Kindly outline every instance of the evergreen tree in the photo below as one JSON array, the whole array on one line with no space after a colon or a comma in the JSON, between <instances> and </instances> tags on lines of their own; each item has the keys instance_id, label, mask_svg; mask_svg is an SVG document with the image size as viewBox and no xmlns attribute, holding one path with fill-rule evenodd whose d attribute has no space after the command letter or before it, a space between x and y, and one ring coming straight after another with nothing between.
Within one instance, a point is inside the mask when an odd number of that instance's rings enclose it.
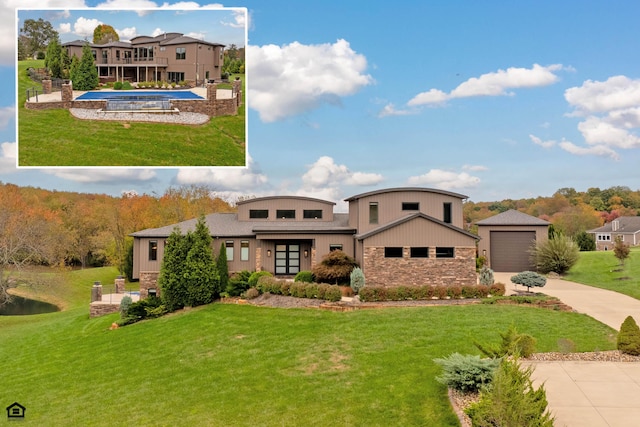
<instances>
[{"instance_id":1,"label":"evergreen tree","mask_svg":"<svg viewBox=\"0 0 640 427\"><path fill-rule=\"evenodd\" d=\"M90 90L95 89L98 85L99 79L97 70L94 64L93 56L90 48L88 44L84 44L82 52L82 56L76 68L74 68L72 63L71 73L70 77L73 83L73 88L77 90Z\"/></svg>"},{"instance_id":2,"label":"evergreen tree","mask_svg":"<svg viewBox=\"0 0 640 427\"><path fill-rule=\"evenodd\" d=\"M45 63L45 67L49 68L50 77L55 78L62 78L63 76L62 52L63 50L61 47L57 38L54 38L49 44L46 51Z\"/></svg>"},{"instance_id":3,"label":"evergreen tree","mask_svg":"<svg viewBox=\"0 0 640 427\"><path fill-rule=\"evenodd\" d=\"M187 234L188 250L185 262L183 276L185 280L187 299L184 301L185 305L194 306L210 303L220 292L220 280L214 260L211 247L212 241L210 234L205 222L204 216L200 216L196 225L195 231Z\"/></svg>"},{"instance_id":4,"label":"evergreen tree","mask_svg":"<svg viewBox=\"0 0 640 427\"><path fill-rule=\"evenodd\" d=\"M217 268L220 279L220 291L226 290L229 282L229 277L228 266L225 241L223 241L220 246L220 250L217 259Z\"/></svg>"},{"instance_id":5,"label":"evergreen tree","mask_svg":"<svg viewBox=\"0 0 640 427\"><path fill-rule=\"evenodd\" d=\"M163 261L161 267L158 283L161 293L162 300L168 311L174 311L183 307L186 299L186 293L184 285L184 270L188 249L186 236L183 236L178 228L175 228L167 240Z\"/></svg>"}]
</instances>

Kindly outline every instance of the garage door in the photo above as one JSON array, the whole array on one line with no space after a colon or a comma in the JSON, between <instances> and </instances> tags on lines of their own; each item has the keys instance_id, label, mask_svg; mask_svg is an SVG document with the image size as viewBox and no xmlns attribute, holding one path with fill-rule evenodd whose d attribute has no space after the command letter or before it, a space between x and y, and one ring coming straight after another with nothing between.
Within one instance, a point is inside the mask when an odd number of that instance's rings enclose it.
<instances>
[{"instance_id":1,"label":"garage door","mask_svg":"<svg viewBox=\"0 0 640 427\"><path fill-rule=\"evenodd\" d=\"M490 234L490 261L492 269L499 272L519 272L532 269L529 259L529 255L528 251L535 240L535 231L492 231Z\"/></svg>"}]
</instances>

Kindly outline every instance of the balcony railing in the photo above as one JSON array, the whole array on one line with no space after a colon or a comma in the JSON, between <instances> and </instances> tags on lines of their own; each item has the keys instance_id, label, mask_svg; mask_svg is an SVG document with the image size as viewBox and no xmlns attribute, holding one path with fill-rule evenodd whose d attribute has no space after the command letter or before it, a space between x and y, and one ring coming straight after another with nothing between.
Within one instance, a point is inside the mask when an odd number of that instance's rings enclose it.
<instances>
[{"instance_id":1,"label":"balcony railing","mask_svg":"<svg viewBox=\"0 0 640 427\"><path fill-rule=\"evenodd\" d=\"M131 64L150 65L168 65L168 58L120 58L118 59L103 59L98 63L106 65L127 65Z\"/></svg>"}]
</instances>

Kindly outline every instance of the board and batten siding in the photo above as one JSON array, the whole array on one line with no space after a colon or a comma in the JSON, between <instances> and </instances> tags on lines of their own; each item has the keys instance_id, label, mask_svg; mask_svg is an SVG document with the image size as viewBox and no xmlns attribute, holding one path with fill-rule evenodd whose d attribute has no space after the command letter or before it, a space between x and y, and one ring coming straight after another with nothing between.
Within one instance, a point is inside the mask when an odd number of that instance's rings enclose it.
<instances>
[{"instance_id":1,"label":"board and batten siding","mask_svg":"<svg viewBox=\"0 0 640 427\"><path fill-rule=\"evenodd\" d=\"M420 212L439 220L443 221L444 203L451 203L451 224L459 228L463 228L462 199L444 194L419 191L399 191L369 195L349 202L350 226L357 228L359 233L365 233L385 224L413 213ZM375 225L369 222L369 205L375 201L378 205L378 221ZM419 203L419 210L402 210L402 202Z\"/></svg>"},{"instance_id":2,"label":"board and batten siding","mask_svg":"<svg viewBox=\"0 0 640 427\"><path fill-rule=\"evenodd\" d=\"M229 272L235 272L244 270L253 271L256 269L256 249L259 245L255 238L245 237L231 237L227 238L223 237L219 237L213 240L212 246L215 259L218 257L221 244L229 241L233 241L233 251L234 253L233 260L227 260L228 268ZM248 258L246 261L241 260L241 245L242 241L248 241L249 245Z\"/></svg>"},{"instance_id":3,"label":"board and batten siding","mask_svg":"<svg viewBox=\"0 0 640 427\"><path fill-rule=\"evenodd\" d=\"M365 246L445 246L449 247L466 246L475 246L475 238L435 223L423 218L415 218L407 222L386 230L364 239Z\"/></svg>"},{"instance_id":4,"label":"board and batten siding","mask_svg":"<svg viewBox=\"0 0 640 427\"><path fill-rule=\"evenodd\" d=\"M134 254L138 253L138 262L134 264L133 278L138 280L140 272L151 271L160 271L164 252L166 237L142 237L144 238L134 239ZM149 260L149 243L152 241L157 241L158 245L156 261Z\"/></svg>"},{"instance_id":5,"label":"board and batten siding","mask_svg":"<svg viewBox=\"0 0 640 427\"><path fill-rule=\"evenodd\" d=\"M491 232L501 231L514 232L535 232L535 242L542 242L548 240L548 225L478 225L478 234L481 239L478 244L478 255L487 257L487 260L491 260Z\"/></svg>"}]
</instances>

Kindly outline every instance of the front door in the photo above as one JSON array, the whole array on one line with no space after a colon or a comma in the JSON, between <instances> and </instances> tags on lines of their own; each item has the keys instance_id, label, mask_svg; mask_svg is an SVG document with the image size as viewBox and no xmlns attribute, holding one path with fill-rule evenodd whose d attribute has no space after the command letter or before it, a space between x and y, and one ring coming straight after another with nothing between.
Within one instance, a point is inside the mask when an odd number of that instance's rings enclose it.
<instances>
[{"instance_id":1,"label":"front door","mask_svg":"<svg viewBox=\"0 0 640 427\"><path fill-rule=\"evenodd\" d=\"M276 264L275 267L275 273L281 275L296 275L300 270L300 244L276 244L275 259Z\"/></svg>"}]
</instances>

